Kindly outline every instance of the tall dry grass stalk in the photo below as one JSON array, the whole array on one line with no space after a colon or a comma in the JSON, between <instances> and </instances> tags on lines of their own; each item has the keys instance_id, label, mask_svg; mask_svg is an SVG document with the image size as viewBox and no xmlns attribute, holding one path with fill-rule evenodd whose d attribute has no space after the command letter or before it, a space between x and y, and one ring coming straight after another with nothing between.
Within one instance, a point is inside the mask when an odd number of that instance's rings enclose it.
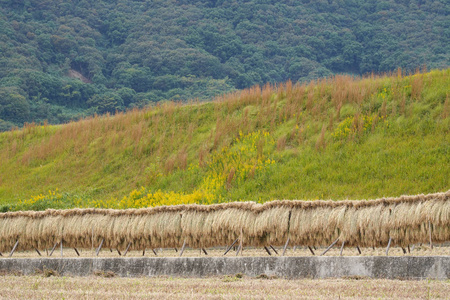
<instances>
[{"instance_id":1,"label":"tall dry grass stalk","mask_svg":"<svg viewBox=\"0 0 450 300\"><path fill-rule=\"evenodd\" d=\"M445 118L449 117L450 113L450 100L448 92L446 96L446 102L445 100L443 110L441 115L442 119L447 119Z\"/></svg>"},{"instance_id":2,"label":"tall dry grass stalk","mask_svg":"<svg viewBox=\"0 0 450 300\"><path fill-rule=\"evenodd\" d=\"M322 128L321 132L318 139L317 140L315 146L316 150L318 150L325 149L326 145L325 136L326 129L326 125L324 124Z\"/></svg>"},{"instance_id":3,"label":"tall dry grass stalk","mask_svg":"<svg viewBox=\"0 0 450 300\"><path fill-rule=\"evenodd\" d=\"M239 202L211 205L185 205L123 210L97 209L82 209L10 212L0 214L0 252L10 251L18 239L20 250L40 249L49 249L56 243L62 241L65 247L89 248L98 246L103 239L103 247L125 249L130 242L130 249L137 249L167 247L180 247L185 240L189 246L201 248L230 244L242 235L242 244L248 246L283 245L289 236L291 244L325 246L338 238L349 246L386 246L390 237L395 244L405 246L410 244L429 242L430 229L433 242L439 243L450 241L450 191L442 193L362 201L273 201L262 204L251 202Z\"/></svg>"}]
</instances>

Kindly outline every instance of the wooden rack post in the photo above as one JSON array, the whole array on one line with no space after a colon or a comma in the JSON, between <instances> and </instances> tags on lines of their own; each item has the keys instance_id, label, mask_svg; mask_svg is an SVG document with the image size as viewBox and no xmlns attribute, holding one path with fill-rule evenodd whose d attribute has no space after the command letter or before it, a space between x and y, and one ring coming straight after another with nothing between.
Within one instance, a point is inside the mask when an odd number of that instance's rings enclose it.
<instances>
[{"instance_id":1,"label":"wooden rack post","mask_svg":"<svg viewBox=\"0 0 450 300\"><path fill-rule=\"evenodd\" d=\"M53 253L56 247L59 243L60 242L56 242L53 247L52 250L51 250L49 255L47 256L52 256Z\"/></svg>"},{"instance_id":2,"label":"wooden rack post","mask_svg":"<svg viewBox=\"0 0 450 300\"><path fill-rule=\"evenodd\" d=\"M9 257L11 257L15 251L18 245L19 241L19 239L17 239L17 240L11 252L10 251Z\"/></svg>"},{"instance_id":3,"label":"wooden rack post","mask_svg":"<svg viewBox=\"0 0 450 300\"><path fill-rule=\"evenodd\" d=\"M278 253L276 249L271 245L270 244L270 248L278 255Z\"/></svg>"},{"instance_id":4,"label":"wooden rack post","mask_svg":"<svg viewBox=\"0 0 450 300\"><path fill-rule=\"evenodd\" d=\"M99 246L96 251L96 256L98 256L104 241L104 240L103 238Z\"/></svg>"},{"instance_id":5,"label":"wooden rack post","mask_svg":"<svg viewBox=\"0 0 450 300\"><path fill-rule=\"evenodd\" d=\"M340 256L342 256L343 251L345 243L345 241L343 241L342 244L340 251Z\"/></svg>"},{"instance_id":6,"label":"wooden rack post","mask_svg":"<svg viewBox=\"0 0 450 300\"><path fill-rule=\"evenodd\" d=\"M429 234L430 248L433 249L432 238L432 230L431 223L429 220L428 224L429 222Z\"/></svg>"},{"instance_id":7,"label":"wooden rack post","mask_svg":"<svg viewBox=\"0 0 450 300\"><path fill-rule=\"evenodd\" d=\"M131 242L130 242L127 247L123 255L123 256L127 256L126 255L131 245Z\"/></svg>"},{"instance_id":8,"label":"wooden rack post","mask_svg":"<svg viewBox=\"0 0 450 300\"><path fill-rule=\"evenodd\" d=\"M179 257L181 257L184 251L186 244L186 240L184 240L182 248L180 252L180 253Z\"/></svg>"},{"instance_id":9,"label":"wooden rack post","mask_svg":"<svg viewBox=\"0 0 450 300\"><path fill-rule=\"evenodd\" d=\"M337 242L339 239L340 238L336 239L324 252L320 255L322 256L328 252Z\"/></svg>"},{"instance_id":10,"label":"wooden rack post","mask_svg":"<svg viewBox=\"0 0 450 300\"><path fill-rule=\"evenodd\" d=\"M284 256L290 239L289 236L285 244L283 249L282 256Z\"/></svg>"},{"instance_id":11,"label":"wooden rack post","mask_svg":"<svg viewBox=\"0 0 450 300\"><path fill-rule=\"evenodd\" d=\"M232 244L228 247L223 255L226 255L236 243L239 239L238 237Z\"/></svg>"},{"instance_id":12,"label":"wooden rack post","mask_svg":"<svg viewBox=\"0 0 450 300\"><path fill-rule=\"evenodd\" d=\"M392 240L390 236L386 250L386 256L388 256L388 254L391 243Z\"/></svg>"},{"instance_id":13,"label":"wooden rack post","mask_svg":"<svg viewBox=\"0 0 450 300\"><path fill-rule=\"evenodd\" d=\"M243 244L243 231L241 226L240 233L240 242L236 255L236 257L239 253L240 251L242 256Z\"/></svg>"},{"instance_id":14,"label":"wooden rack post","mask_svg":"<svg viewBox=\"0 0 450 300\"><path fill-rule=\"evenodd\" d=\"M242 243L240 243L236 252L236 256L238 256L239 252L241 252L242 248Z\"/></svg>"}]
</instances>

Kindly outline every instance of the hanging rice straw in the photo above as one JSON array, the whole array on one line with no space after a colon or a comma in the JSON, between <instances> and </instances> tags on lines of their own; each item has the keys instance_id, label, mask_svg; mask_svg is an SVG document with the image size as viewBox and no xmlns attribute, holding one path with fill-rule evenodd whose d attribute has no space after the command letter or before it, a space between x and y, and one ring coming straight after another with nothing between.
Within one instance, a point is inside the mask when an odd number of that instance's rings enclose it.
<instances>
[{"instance_id":1,"label":"hanging rice straw","mask_svg":"<svg viewBox=\"0 0 450 300\"><path fill-rule=\"evenodd\" d=\"M431 240L434 244L450 241L450 191L443 193L359 201L292 201L284 200L257 204L253 202L239 202L210 205L185 205L123 210L101 209L79 209L35 211L25 211L0 213L0 252L10 251L15 245L18 250L50 249L57 243L63 242L64 247L89 249L94 245L106 248L136 250L162 248L179 248L185 243L191 247L200 249L218 246L230 245L238 239L242 247L284 246L287 240L294 245L303 246L327 246L338 239L345 242L346 247L386 247L389 242L404 248L411 244L427 243Z\"/></svg>"}]
</instances>

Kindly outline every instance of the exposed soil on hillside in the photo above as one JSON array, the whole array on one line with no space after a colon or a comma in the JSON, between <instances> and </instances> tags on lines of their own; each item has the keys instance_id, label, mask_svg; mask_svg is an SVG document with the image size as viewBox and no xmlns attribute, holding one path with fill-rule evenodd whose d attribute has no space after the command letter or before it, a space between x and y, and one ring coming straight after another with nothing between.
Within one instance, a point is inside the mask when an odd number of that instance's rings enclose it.
<instances>
[{"instance_id":1,"label":"exposed soil on hillside","mask_svg":"<svg viewBox=\"0 0 450 300\"><path fill-rule=\"evenodd\" d=\"M80 73L72 69L71 68L68 72L68 77L73 78L79 79L80 80L84 83L92 83L92 81L88 79L88 78L84 76Z\"/></svg>"}]
</instances>

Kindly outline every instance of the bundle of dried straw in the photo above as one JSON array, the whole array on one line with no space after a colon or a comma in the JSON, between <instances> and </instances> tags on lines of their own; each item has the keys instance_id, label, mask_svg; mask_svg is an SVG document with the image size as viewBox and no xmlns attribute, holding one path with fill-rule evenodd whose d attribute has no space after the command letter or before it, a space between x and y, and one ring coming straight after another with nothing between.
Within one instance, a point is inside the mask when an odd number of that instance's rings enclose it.
<instances>
[{"instance_id":1,"label":"bundle of dried straw","mask_svg":"<svg viewBox=\"0 0 450 300\"><path fill-rule=\"evenodd\" d=\"M251 202L239 202L211 205L185 205L123 210L95 209L82 209L8 212L0 214L0 251L10 251L17 242L19 250L49 249L62 240L64 247L90 248L97 247L103 240L103 247L124 249L129 245L133 249L180 247L184 242L191 247L203 248L230 244L239 238L244 246L283 245L289 237L290 244L324 246L338 239L347 245L375 247L387 245L390 238L393 244L403 246L416 243L424 243L430 241L430 235L434 243L450 241L450 191L443 193L359 201L301 201L293 200L273 201L262 204Z\"/></svg>"}]
</instances>

